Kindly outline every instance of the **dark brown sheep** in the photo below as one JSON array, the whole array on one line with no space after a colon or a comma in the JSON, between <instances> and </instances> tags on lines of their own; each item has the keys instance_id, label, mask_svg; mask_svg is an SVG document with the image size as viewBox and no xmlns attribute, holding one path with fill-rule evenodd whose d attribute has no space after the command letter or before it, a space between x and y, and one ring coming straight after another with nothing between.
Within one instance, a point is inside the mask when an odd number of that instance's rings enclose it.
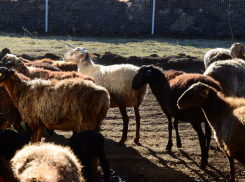
<instances>
[{"instance_id":1,"label":"dark brown sheep","mask_svg":"<svg viewBox=\"0 0 245 182\"><path fill-rule=\"evenodd\" d=\"M177 144L178 147L181 147L181 141L178 132L178 120L185 121L189 122L197 133L199 139L201 150L201 156L202 154L201 163L201 167L203 168L207 165L209 147L210 143L211 134L211 130L200 108L194 107L183 110L179 110L176 104L179 97L190 85L199 81L204 83L209 84L219 90L221 90L219 83L210 77L199 74L181 74L169 80L168 77L170 78L168 71L164 73L160 68L153 66L142 66L134 77L132 85L133 89L137 90L142 86L148 83L159 104L160 105L168 120L169 136L169 140L167 146L167 150L171 150L172 146L172 123L171 118L174 117L175 118L174 125L176 130ZM206 138L202 130L201 123L205 121Z\"/></svg>"},{"instance_id":2,"label":"dark brown sheep","mask_svg":"<svg viewBox=\"0 0 245 182\"><path fill-rule=\"evenodd\" d=\"M25 76L12 70L2 67L0 70L0 86L4 86L8 92L14 104L18 109L24 121L32 128L34 135L32 139L32 143L41 141L41 139L44 127L53 130L62 130L67 131L71 130L79 133L84 130L92 130L99 131L101 123L106 116L110 104L109 101L109 95L106 89L95 84L91 81L85 80L81 78L73 78L61 80L51 79L53 80L46 80L38 79L30 81L24 80Z\"/></svg>"},{"instance_id":3,"label":"dark brown sheep","mask_svg":"<svg viewBox=\"0 0 245 182\"><path fill-rule=\"evenodd\" d=\"M199 83L194 84L183 93L178 100L177 104L180 109L184 109L190 107L200 107L206 116L207 120L211 127L214 131L214 137L219 145L223 150L229 160L230 166L231 181L235 181L235 174L234 159L236 159L245 165L245 117L244 119L245 111L245 98L234 98L226 97L220 92L213 88L208 85L199 82Z\"/></svg>"}]
</instances>

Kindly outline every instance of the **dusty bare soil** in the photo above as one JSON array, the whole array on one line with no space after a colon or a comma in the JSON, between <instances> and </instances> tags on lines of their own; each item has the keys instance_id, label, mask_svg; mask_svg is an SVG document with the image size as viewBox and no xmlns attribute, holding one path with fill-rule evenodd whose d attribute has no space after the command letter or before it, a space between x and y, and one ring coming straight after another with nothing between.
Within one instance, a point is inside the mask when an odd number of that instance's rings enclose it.
<instances>
[{"instance_id":1,"label":"dusty bare soil","mask_svg":"<svg viewBox=\"0 0 245 182\"><path fill-rule=\"evenodd\" d=\"M105 138L105 146L106 154L111 166L112 173L111 182L123 181L132 182L151 182L174 181L229 181L229 162L222 152L212 149L209 153L209 159L208 164L205 170L200 170L200 149L197 135L189 123L179 123L179 130L182 141L182 148L176 148L175 132L173 129L173 147L171 153L165 149L168 141L168 130L167 119L162 111L150 89L140 109L141 119L141 129L140 134L141 136L139 144L136 144L132 141L135 134L135 127L134 113L132 108L128 108L128 114L130 119L129 126L128 139L124 145L117 144L121 138L123 125L122 118L118 109L110 109L106 118L103 122L101 132ZM140 66L146 64L153 64L166 69L173 69L182 70L188 72L202 73L204 70L203 61L195 58L182 55L173 57L163 58L156 55L152 55L148 57L140 58L134 57L124 58L119 55L115 55L107 53L103 55L99 55L95 62L106 65L125 63L130 63ZM48 142L53 142L58 144L67 145L72 132L55 131L54 135L49 137L47 133L44 134L43 141ZM236 178L240 181L245 181L245 168L238 162L235 163L236 171ZM217 145L212 137L211 144L215 149ZM94 181L102 181L102 174Z\"/></svg>"}]
</instances>

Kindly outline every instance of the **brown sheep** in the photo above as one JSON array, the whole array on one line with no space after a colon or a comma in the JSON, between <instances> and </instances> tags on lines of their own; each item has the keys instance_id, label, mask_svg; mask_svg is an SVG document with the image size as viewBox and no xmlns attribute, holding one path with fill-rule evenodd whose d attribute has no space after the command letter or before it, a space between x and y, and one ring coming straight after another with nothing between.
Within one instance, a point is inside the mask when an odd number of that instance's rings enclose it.
<instances>
[{"instance_id":1,"label":"brown sheep","mask_svg":"<svg viewBox=\"0 0 245 182\"><path fill-rule=\"evenodd\" d=\"M12 70L2 67L0 70L0 86L4 86L8 92L14 104L18 109L24 121L32 128L34 135L32 139L32 144L41 140L43 130L45 126L49 129L54 130L75 131L78 133L84 130L92 130L99 131L102 120L106 117L107 112L109 108L109 95L106 89L97 85L90 81L79 78L73 78L61 80L54 80L56 79L48 80L37 79L30 81L24 81L25 76Z\"/></svg>"},{"instance_id":2,"label":"brown sheep","mask_svg":"<svg viewBox=\"0 0 245 182\"><path fill-rule=\"evenodd\" d=\"M24 147L24 148L17 152L11 161L13 170L16 177L22 182L38 181L39 182L81 182L85 181L81 175L81 171L82 167L78 160L73 153L70 148L48 143L40 143L42 144L28 145Z\"/></svg>"},{"instance_id":3,"label":"brown sheep","mask_svg":"<svg viewBox=\"0 0 245 182\"><path fill-rule=\"evenodd\" d=\"M23 62L23 58L19 58L12 54L6 54L2 60L1 65L9 68L12 67L16 69L21 73L32 79L36 78L49 79L59 79L59 80L67 78L73 78L78 77L93 81L94 83L94 79L90 77L74 71L72 72L62 72L52 71L41 69L28 69ZM22 121L21 115L20 115L18 110L13 104L5 88L0 88L0 97L2 101L0 104L0 107L2 111L2 113L6 120L11 123L14 127L16 131L30 139L31 135L30 131L26 132L22 126L21 127L20 121ZM29 129L27 125L27 129Z\"/></svg>"},{"instance_id":4,"label":"brown sheep","mask_svg":"<svg viewBox=\"0 0 245 182\"><path fill-rule=\"evenodd\" d=\"M60 61L56 61L46 58L45 58L41 60L34 60L34 63L47 63L52 65L58 68L63 71L77 71L77 65L76 63L68 62Z\"/></svg>"},{"instance_id":5,"label":"brown sheep","mask_svg":"<svg viewBox=\"0 0 245 182\"><path fill-rule=\"evenodd\" d=\"M210 77L199 74L188 74L181 72L172 70L164 72L159 68L155 66L142 66L137 73L134 78L132 84L133 89L137 90L144 85L148 83L159 104L160 105L168 120L169 140L166 149L171 151L172 147L172 117L174 117L174 125L176 132L177 147L181 147L181 142L180 137L178 131L178 120L189 122L197 133L201 149L201 156L202 154L201 163L201 168L204 168L206 166L208 159L208 154L210 142L211 134L211 130L200 108L190 108L183 110L179 110L176 104L179 97L190 86L194 83L199 81L211 85L221 91L220 84ZM205 136L201 126L202 121L205 123Z\"/></svg>"},{"instance_id":6,"label":"brown sheep","mask_svg":"<svg viewBox=\"0 0 245 182\"><path fill-rule=\"evenodd\" d=\"M16 56L12 54L6 54L4 58L0 61L2 67L3 66L8 68L12 68L28 77L32 79L39 78L46 79L44 80L51 79L56 79L60 80L68 78L74 78L78 77L81 78L95 82L95 81L92 77L75 72L76 71L70 72L60 72L47 70L35 68L34 69L26 67L21 58L19 58Z\"/></svg>"},{"instance_id":7,"label":"brown sheep","mask_svg":"<svg viewBox=\"0 0 245 182\"><path fill-rule=\"evenodd\" d=\"M223 93L219 92L215 89L205 84L199 82L199 83L194 84L183 93L178 100L177 104L180 109L184 109L190 107L200 107L205 115L207 120L211 127L214 131L214 137L220 147L221 147L228 158L230 163L230 167L231 181L235 181L235 176L234 159L236 159L245 165L245 117L244 119L245 111L245 99L241 98L236 98L224 97Z\"/></svg>"}]
</instances>

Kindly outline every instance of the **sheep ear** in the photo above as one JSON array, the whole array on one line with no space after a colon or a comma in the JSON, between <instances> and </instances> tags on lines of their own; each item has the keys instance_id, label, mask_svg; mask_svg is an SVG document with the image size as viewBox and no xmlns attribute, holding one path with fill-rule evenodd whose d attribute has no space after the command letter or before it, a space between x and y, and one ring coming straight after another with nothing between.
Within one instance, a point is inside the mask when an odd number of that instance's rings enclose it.
<instances>
[{"instance_id":1,"label":"sheep ear","mask_svg":"<svg viewBox=\"0 0 245 182\"><path fill-rule=\"evenodd\" d=\"M89 53L87 54L91 57L98 57L94 55L95 54Z\"/></svg>"},{"instance_id":2,"label":"sheep ear","mask_svg":"<svg viewBox=\"0 0 245 182\"><path fill-rule=\"evenodd\" d=\"M201 91L200 94L202 97L207 98L209 93L209 90L207 89L205 89Z\"/></svg>"},{"instance_id":3,"label":"sheep ear","mask_svg":"<svg viewBox=\"0 0 245 182\"><path fill-rule=\"evenodd\" d=\"M146 70L145 73L146 76L152 76L152 74L151 70Z\"/></svg>"}]
</instances>

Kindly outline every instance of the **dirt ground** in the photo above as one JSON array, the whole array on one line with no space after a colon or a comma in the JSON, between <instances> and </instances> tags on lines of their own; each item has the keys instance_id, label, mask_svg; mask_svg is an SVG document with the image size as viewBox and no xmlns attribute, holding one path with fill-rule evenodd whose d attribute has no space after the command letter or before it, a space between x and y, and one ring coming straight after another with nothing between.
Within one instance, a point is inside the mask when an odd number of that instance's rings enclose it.
<instances>
[{"instance_id":1,"label":"dirt ground","mask_svg":"<svg viewBox=\"0 0 245 182\"><path fill-rule=\"evenodd\" d=\"M201 156L200 148L197 135L189 123L179 123L179 130L182 141L182 148L176 148L175 132L173 129L173 144L172 151L168 153L166 149L168 138L168 130L167 119L162 111L150 89L149 89L144 101L140 108L141 120L140 141L138 145L133 142L136 127L135 122L133 108L127 109L130 120L129 124L128 139L123 146L118 144L122 134L123 124L119 109L110 109L106 118L102 123L101 132L105 138L105 146L106 154L111 166L112 173L111 182L152 182L175 181L229 181L229 162L222 152L212 149L209 153L209 158L207 167L203 170L199 169ZM188 72L202 73L204 69L203 61L199 59L182 55L165 58L154 55L147 57L140 58L136 57L125 58L108 52L103 55L99 55L94 61L100 64L106 65L115 64L128 63L140 66L152 64L157 65L166 70L171 69L182 70ZM44 133L43 141L48 142L53 142L58 144L67 145L72 132L55 131L54 135L49 137L47 133ZM237 160L235 164L236 170L236 179L239 181L245 181L245 168ZM211 144L215 148L217 146L212 136ZM102 174L94 181L102 181Z\"/></svg>"}]
</instances>

